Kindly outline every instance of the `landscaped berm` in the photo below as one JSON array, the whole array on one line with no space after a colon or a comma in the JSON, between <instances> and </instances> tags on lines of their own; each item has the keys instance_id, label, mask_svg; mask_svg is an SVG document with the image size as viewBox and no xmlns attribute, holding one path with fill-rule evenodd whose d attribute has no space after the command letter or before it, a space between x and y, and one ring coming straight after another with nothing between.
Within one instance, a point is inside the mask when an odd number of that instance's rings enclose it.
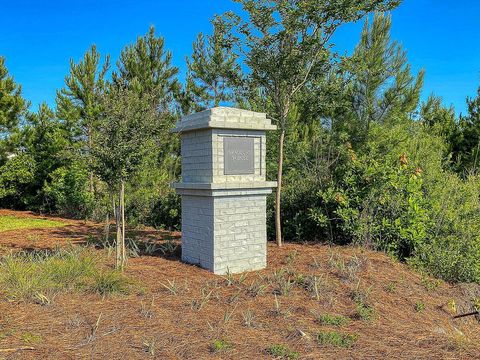
<instances>
[{"instance_id":1,"label":"landscaped berm","mask_svg":"<svg viewBox=\"0 0 480 360\"><path fill-rule=\"evenodd\" d=\"M130 257L124 275L114 270L114 250L104 238L104 226L95 223L38 216L31 213L0 210L0 248L0 358L11 359L245 359L469 359L480 358L480 325L474 317L452 319L456 315L471 311L472 304L480 298L480 287L476 285L452 285L420 274L383 254L359 248L316 245L300 245L268 246L268 266L266 270L239 275L218 276L198 267L182 263L179 258L180 234L145 229L127 233Z\"/></svg>"}]
</instances>

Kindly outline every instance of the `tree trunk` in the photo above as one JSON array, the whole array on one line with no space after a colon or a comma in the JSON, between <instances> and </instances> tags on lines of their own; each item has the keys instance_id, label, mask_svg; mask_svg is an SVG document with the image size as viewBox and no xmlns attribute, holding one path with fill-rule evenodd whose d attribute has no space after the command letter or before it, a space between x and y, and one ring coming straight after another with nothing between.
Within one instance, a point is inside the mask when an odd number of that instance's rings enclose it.
<instances>
[{"instance_id":1,"label":"tree trunk","mask_svg":"<svg viewBox=\"0 0 480 360\"><path fill-rule=\"evenodd\" d=\"M121 206L121 212L122 234L122 241L121 245L122 255L122 271L126 264L127 256L126 252L125 237L125 184L123 180L121 182L120 198Z\"/></svg>"},{"instance_id":2,"label":"tree trunk","mask_svg":"<svg viewBox=\"0 0 480 360\"><path fill-rule=\"evenodd\" d=\"M105 222L104 232L105 236L105 244L108 244L109 238L109 233L110 227L109 220L110 222L109 214L108 210L107 210Z\"/></svg>"},{"instance_id":3,"label":"tree trunk","mask_svg":"<svg viewBox=\"0 0 480 360\"><path fill-rule=\"evenodd\" d=\"M115 214L116 234L116 262L115 266L117 269L121 267L121 237L120 216L120 205L116 208L115 200L114 198L113 202Z\"/></svg>"},{"instance_id":4,"label":"tree trunk","mask_svg":"<svg viewBox=\"0 0 480 360\"><path fill-rule=\"evenodd\" d=\"M282 240L281 217L281 194L282 186L283 164L284 141L285 135L285 130L283 124L281 130L279 141L278 169L277 178L277 183L278 181L276 193L275 212L276 239L277 244L279 247L282 246Z\"/></svg>"}]
</instances>

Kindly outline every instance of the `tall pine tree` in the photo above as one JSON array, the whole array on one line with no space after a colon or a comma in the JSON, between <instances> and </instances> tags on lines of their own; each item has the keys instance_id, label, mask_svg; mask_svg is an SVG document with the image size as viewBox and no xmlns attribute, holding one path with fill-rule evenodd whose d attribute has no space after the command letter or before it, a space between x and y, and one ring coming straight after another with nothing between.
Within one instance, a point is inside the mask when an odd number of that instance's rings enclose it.
<instances>
[{"instance_id":1,"label":"tall pine tree","mask_svg":"<svg viewBox=\"0 0 480 360\"><path fill-rule=\"evenodd\" d=\"M212 107L218 106L222 103L234 100L234 87L238 84L241 69L237 61L239 57L234 51L232 42L228 35L231 31L231 25L222 18L217 16L212 20L213 28L213 34L209 35L199 34L196 40L193 44L193 53L190 59L187 58L188 71L186 89L186 94L192 105L191 107L197 111Z\"/></svg>"},{"instance_id":2,"label":"tall pine tree","mask_svg":"<svg viewBox=\"0 0 480 360\"><path fill-rule=\"evenodd\" d=\"M0 138L8 132L15 128L18 125L22 115L25 115L28 105L22 96L21 92L22 90L20 85L16 84L12 76L10 76L6 67L4 57L0 56Z\"/></svg>"},{"instance_id":3,"label":"tall pine tree","mask_svg":"<svg viewBox=\"0 0 480 360\"><path fill-rule=\"evenodd\" d=\"M76 64L72 59L70 62L70 72L65 78L65 87L57 92L56 100L57 108L57 116L63 123L68 132L72 149L77 155L85 158L85 164L91 164L90 157L91 150L93 146L93 133L96 122L101 112L101 104L99 99L105 90L107 82L106 79L110 64L108 54L102 62L101 55L97 50L94 44L85 54L83 58ZM90 172L89 188L92 193L94 192L94 181L93 172Z\"/></svg>"}]
</instances>

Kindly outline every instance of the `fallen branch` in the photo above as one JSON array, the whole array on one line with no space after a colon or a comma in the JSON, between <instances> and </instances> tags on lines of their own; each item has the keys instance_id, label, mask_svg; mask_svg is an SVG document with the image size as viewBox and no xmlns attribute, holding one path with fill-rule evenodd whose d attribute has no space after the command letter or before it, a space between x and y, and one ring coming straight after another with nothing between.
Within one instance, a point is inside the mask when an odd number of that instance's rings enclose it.
<instances>
[{"instance_id":1,"label":"fallen branch","mask_svg":"<svg viewBox=\"0 0 480 360\"><path fill-rule=\"evenodd\" d=\"M18 348L14 348L0 349L0 353L9 352L14 352L24 350L35 350L35 348L31 347L22 347Z\"/></svg>"},{"instance_id":2,"label":"fallen branch","mask_svg":"<svg viewBox=\"0 0 480 360\"><path fill-rule=\"evenodd\" d=\"M474 311L474 312L458 315L453 317L454 319L466 317L470 316L479 315L480 315L480 312L478 311Z\"/></svg>"}]
</instances>

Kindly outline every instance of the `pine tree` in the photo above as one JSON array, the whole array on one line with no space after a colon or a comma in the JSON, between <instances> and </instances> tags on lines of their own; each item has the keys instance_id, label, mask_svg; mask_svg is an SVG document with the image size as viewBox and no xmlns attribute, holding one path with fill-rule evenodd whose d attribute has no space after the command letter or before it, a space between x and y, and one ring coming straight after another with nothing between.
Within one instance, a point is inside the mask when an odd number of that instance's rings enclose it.
<instances>
[{"instance_id":1,"label":"pine tree","mask_svg":"<svg viewBox=\"0 0 480 360\"><path fill-rule=\"evenodd\" d=\"M5 63L5 58L0 55L0 137L13 129L19 124L21 117L25 114L29 104L24 99L21 93L22 89L20 85L16 84L12 76L9 75Z\"/></svg>"},{"instance_id":2,"label":"pine tree","mask_svg":"<svg viewBox=\"0 0 480 360\"><path fill-rule=\"evenodd\" d=\"M92 141L95 124L101 111L101 106L99 98L103 93L107 84L106 77L110 64L108 54L105 58L102 65L101 54L97 51L95 44L84 55L84 57L76 64L72 59L70 62L70 73L65 78L65 87L57 92L56 100L57 108L56 113L58 118L62 120L64 125L68 132L71 144L76 153L82 156L86 156L86 164L92 163L89 158L92 146ZM93 172L90 172L89 188L92 193L94 192L94 183Z\"/></svg>"},{"instance_id":3,"label":"pine tree","mask_svg":"<svg viewBox=\"0 0 480 360\"><path fill-rule=\"evenodd\" d=\"M355 119L359 124L359 128L355 129L360 136L359 141L363 141L363 137L367 134L372 123L386 122L392 119L401 118L413 112L418 107L420 92L423 85L424 72L420 71L416 77L411 74L411 68L407 61L406 53L398 43L391 40L390 32L391 28L391 16L380 13L375 13L372 24L366 19L360 41L351 57L343 59L342 65L347 77L351 79L353 85L351 89L351 99Z\"/></svg>"},{"instance_id":4,"label":"pine tree","mask_svg":"<svg viewBox=\"0 0 480 360\"><path fill-rule=\"evenodd\" d=\"M478 88L476 97L467 98L467 114L460 117L460 121L459 124L461 137L457 143L454 155L461 172L477 172L480 166L480 88Z\"/></svg>"},{"instance_id":5,"label":"pine tree","mask_svg":"<svg viewBox=\"0 0 480 360\"><path fill-rule=\"evenodd\" d=\"M240 67L237 62L238 56L234 51L232 42L228 35L231 31L231 25L222 18L217 16L212 20L213 28L213 34L205 36L202 32L198 35L196 40L193 44L193 52L191 59L187 59L188 72L187 79L187 83L185 91L189 99L193 103L192 107L197 111L212 107L218 106L222 103L234 100L234 88L238 83L240 76Z\"/></svg>"},{"instance_id":6,"label":"pine tree","mask_svg":"<svg viewBox=\"0 0 480 360\"><path fill-rule=\"evenodd\" d=\"M173 101L179 90L179 84L177 78L178 69L171 64L172 54L164 48L164 38L155 36L155 29L152 25L146 35L139 37L135 43L124 48L117 63L118 71L114 72L112 76L114 85L118 87L128 87L133 88L140 94L147 94L154 103L160 113L169 114L173 108Z\"/></svg>"}]
</instances>

